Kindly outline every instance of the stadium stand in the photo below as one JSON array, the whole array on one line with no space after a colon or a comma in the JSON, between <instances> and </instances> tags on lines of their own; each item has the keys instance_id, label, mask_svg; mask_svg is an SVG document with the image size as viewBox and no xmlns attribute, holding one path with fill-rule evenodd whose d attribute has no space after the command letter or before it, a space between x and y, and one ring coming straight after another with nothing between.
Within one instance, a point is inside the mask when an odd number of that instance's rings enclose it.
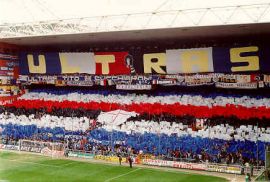
<instances>
[{"instance_id":1,"label":"stadium stand","mask_svg":"<svg viewBox=\"0 0 270 182\"><path fill-rule=\"evenodd\" d=\"M270 94L269 33L270 27L266 17L270 4L236 5L194 9L180 9L166 2L152 12L91 17L66 19L49 21L23 22L21 24L7 23L0 29L4 43L0 43L0 149L33 152L53 157L75 157L116 162L123 158L134 159L135 164L148 165L238 174L256 175L268 172L270 165L270 156L265 149L270 146ZM170 11L160 8L164 5L174 8ZM250 20L241 17L242 13ZM104 181L116 180L114 177ZM130 172L119 175L122 177Z\"/></svg>"},{"instance_id":2,"label":"stadium stand","mask_svg":"<svg viewBox=\"0 0 270 182\"><path fill-rule=\"evenodd\" d=\"M169 160L178 160L183 159L194 162L205 161L232 164L243 164L247 161L256 165L256 156L258 151L260 165L264 164L264 146L270 144L270 137L269 113L269 97L263 94L259 96L222 93L191 92L167 92L157 91L151 95L144 93L131 94L123 91L87 90L71 88L59 89L34 89L22 96L16 101L1 108L0 124L4 141L12 140L27 139L47 141L68 141L70 149L84 150L98 152L115 152L120 149L125 151L129 150L137 154L141 153L154 155ZM177 109L186 108L182 112ZM231 111L228 107L237 109ZM195 108L199 112L194 112Z\"/></svg>"}]
</instances>

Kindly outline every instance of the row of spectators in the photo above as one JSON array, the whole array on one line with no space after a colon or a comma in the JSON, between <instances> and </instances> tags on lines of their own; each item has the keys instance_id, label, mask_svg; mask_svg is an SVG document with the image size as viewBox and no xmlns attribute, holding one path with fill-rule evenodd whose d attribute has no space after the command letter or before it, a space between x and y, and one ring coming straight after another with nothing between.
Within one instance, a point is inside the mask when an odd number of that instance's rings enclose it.
<instances>
[{"instance_id":1,"label":"row of spectators","mask_svg":"<svg viewBox=\"0 0 270 182\"><path fill-rule=\"evenodd\" d=\"M56 101L60 102L65 101L73 101L86 103L91 102L95 102L102 103L100 102L111 103L124 104L143 103L154 104L152 103L168 104L172 104L179 103L182 105L205 106L210 107L216 106L237 105L249 108L254 107L263 107L270 108L270 98L254 98L246 96L239 97L223 96L214 94L207 97L201 95L183 94L166 94L158 96L154 96L143 94L138 95L134 93L125 95L115 94L105 95L98 93L80 93L76 92L70 93L66 93L49 90L49 92L32 92L25 94L18 99L27 100L36 100L36 99L48 101Z\"/></svg>"},{"instance_id":2,"label":"row of spectators","mask_svg":"<svg viewBox=\"0 0 270 182\"><path fill-rule=\"evenodd\" d=\"M60 108L52 107L52 111L48 112L47 108L43 107L39 108L34 108L30 109L22 108L10 107L0 106L0 114L5 113L11 113L17 116L24 115L28 117L30 115L34 115L34 118L39 118L46 114L51 114L49 115L60 117L60 116L67 117L85 117L91 120L95 120L100 114L102 110L86 110L82 108L73 109L69 108ZM229 117L216 116L211 118L203 119L204 123L207 123L207 125L216 126L214 125L228 124L234 128L238 128L242 125L257 125L262 128L266 128L270 126L270 119L265 118L263 119L254 118L246 119L242 119L242 120L238 118L233 116ZM196 123L196 117L189 115L184 116L184 117L172 115L166 113L156 114L146 113L135 115L136 116L131 116L126 121L143 121L141 120L150 121L156 121L154 122L166 121L171 123L175 122L176 123L182 123L183 125L187 125L191 126L192 124Z\"/></svg>"},{"instance_id":3,"label":"row of spectators","mask_svg":"<svg viewBox=\"0 0 270 182\"><path fill-rule=\"evenodd\" d=\"M258 166L264 166L264 160L259 160L257 161L255 157L248 159L250 158L243 157L241 150L232 153L228 153L223 147L218 154L211 157L208 152L203 150L201 153L197 154L191 150L187 151L181 150L172 150L168 149L166 154L161 154L156 157L160 159L167 160L181 161L198 163L203 162L221 163L226 164L234 164L243 165L248 162L251 165ZM69 150L81 151L90 152L96 154L106 155L119 154L123 156L133 154L131 155L135 155L144 154L142 149L138 151L130 146L124 146L119 144L113 145L103 145L100 143L94 143L90 144L88 143L84 143L84 139L76 139L72 138L68 138ZM218 146L215 147L218 148Z\"/></svg>"},{"instance_id":4,"label":"row of spectators","mask_svg":"<svg viewBox=\"0 0 270 182\"><path fill-rule=\"evenodd\" d=\"M264 158L264 145L269 144L268 137L264 136L269 134L269 129L261 128L255 128L258 126L247 126L243 125L235 130L228 124L217 125L212 127L206 124L200 129L192 130L189 125L185 125L181 123L169 122L163 121L159 122L149 121L125 121L116 125L104 123L100 117L97 120L96 126L91 129L83 129L80 124L81 120L77 120L76 127L72 128L72 123L70 123L66 117L62 117L62 119L57 121L58 117L49 115L43 116L40 120L36 119L29 119L32 115L22 117L9 114L6 115L2 113L1 125L3 136L10 136L14 139L26 139L50 141L62 141L69 136L77 136L79 140L82 135L86 138L86 142L82 144L76 143L75 149L93 150L89 147L97 145L114 147L118 145L127 146L131 146L137 152L141 150L145 153L157 155L168 156L169 151L178 151L187 152L191 150L197 157L191 156L195 159L204 159L200 156L205 151L208 157L205 160L216 162L219 161L218 154L225 150L228 154L237 152L240 149L245 158L251 159L256 156L257 148L256 140L258 135L260 159ZM95 123L87 123L89 127ZM31 121L31 125L24 121ZM45 123L42 118L46 118ZM172 156L178 158L180 156ZM74 117L74 120L79 119ZM259 131L257 136L257 131ZM219 162L224 162L223 160Z\"/></svg>"},{"instance_id":5,"label":"row of spectators","mask_svg":"<svg viewBox=\"0 0 270 182\"><path fill-rule=\"evenodd\" d=\"M179 137L189 135L193 137L198 137L215 139L230 140L243 141L247 140L256 142L257 140L265 142L270 142L270 126L265 127L267 123L264 123L264 126L257 126L255 122L251 125L247 125L242 121L241 123L236 121L237 125L231 122L227 122L223 118L223 123L219 122L216 122L217 118L213 121L204 119L195 119L191 117L181 118L182 120L177 121L158 120L160 121L150 120L138 120L137 114L135 113L118 110L116 111L102 113L95 119L88 118L82 115L81 117L74 117L54 115L39 112L35 114L25 115L18 115L5 111L0 114L0 124L5 125L10 124L24 126L29 126L34 125L28 131L24 130L24 132L17 134L24 136L25 134L37 132L35 130L42 128L47 128L47 130L53 130L49 133L55 133L54 129L59 131L55 134L62 135L70 131L74 132L79 131L84 132L95 127L99 123L102 128L109 132L115 130L115 131L124 132L128 134L134 133L138 133L142 134L146 133L163 134L170 136L174 134ZM227 121L231 121L229 117ZM164 117L160 118L164 120ZM262 121L260 121L260 125L261 125Z\"/></svg>"},{"instance_id":6,"label":"row of spectators","mask_svg":"<svg viewBox=\"0 0 270 182\"><path fill-rule=\"evenodd\" d=\"M88 153L92 153L98 155L116 155L127 156L132 155L136 156L140 154L146 158L150 158L154 157L160 159L177 161L192 162L196 163L205 162L220 163L224 164L243 165L247 163L254 166L263 166L265 165L263 160L258 160L258 161L254 158L249 159L242 156L242 150L235 153L228 153L225 151L221 151L218 155L210 156L206 151L202 151L202 152L198 154L191 151L172 150L168 150L166 155L163 154L156 156L149 154L144 155L143 151L141 150L138 151L130 146L125 146L117 144L113 146L111 145L103 145L100 143L91 143L93 144L88 143L84 137L78 137L68 136L68 137L60 141L66 146L69 151L79 151ZM12 137L7 136L0 139L0 144L13 145L19 145L19 140L16 140ZM31 139L35 141L39 141L31 138L24 138L27 139ZM40 140L41 142L45 140Z\"/></svg>"},{"instance_id":7,"label":"row of spectators","mask_svg":"<svg viewBox=\"0 0 270 182\"><path fill-rule=\"evenodd\" d=\"M48 112L47 108L44 107L27 109L26 108L22 108L10 107L0 106L0 113L12 113L17 116L24 115L26 116L33 115L36 117L34 118L42 117L42 115L50 113L50 115L56 116L75 117L79 117L83 116L92 119L97 118L101 111L99 110L86 110L81 108L73 109L69 108L65 108L59 109L53 106L50 112Z\"/></svg>"},{"instance_id":8,"label":"row of spectators","mask_svg":"<svg viewBox=\"0 0 270 182\"><path fill-rule=\"evenodd\" d=\"M132 93L125 93L114 91L110 94L108 91L86 90L81 91L77 90L73 92L70 90L59 90L47 89L43 90L35 90L25 94L16 101L11 104L8 104L9 107L23 108L27 108L27 110L46 108L47 112L51 112L55 113L56 110L61 109L60 111L67 112L64 110L76 110L76 115L87 114L87 111L92 111L96 112L100 110L105 111L111 111L119 109L131 112L133 111L139 114L160 115L164 113L173 116L182 116L189 115L194 116L197 118L210 118L218 116L231 117L233 116L239 119L261 118L270 118L270 103L269 97L253 96L255 95L249 96L240 95L236 96L213 93L207 95L203 94L201 95L196 92L188 94L187 93L171 92L157 92L153 95ZM70 111L70 115L74 114ZM92 116L95 113L91 113Z\"/></svg>"}]
</instances>

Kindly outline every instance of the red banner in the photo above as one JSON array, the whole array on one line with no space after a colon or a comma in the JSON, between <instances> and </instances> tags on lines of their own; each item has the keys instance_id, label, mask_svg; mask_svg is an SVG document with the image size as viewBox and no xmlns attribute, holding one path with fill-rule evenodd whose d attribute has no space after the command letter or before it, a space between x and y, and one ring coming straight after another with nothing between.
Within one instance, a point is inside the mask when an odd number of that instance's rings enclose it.
<instances>
[{"instance_id":1,"label":"red banner","mask_svg":"<svg viewBox=\"0 0 270 182\"><path fill-rule=\"evenodd\" d=\"M128 54L128 52L97 52L95 53L96 65L96 73L97 75L106 74L114 75L121 74L130 74L130 72L131 72L129 67L126 63L126 57ZM106 73L106 69L108 69L108 73Z\"/></svg>"}]
</instances>

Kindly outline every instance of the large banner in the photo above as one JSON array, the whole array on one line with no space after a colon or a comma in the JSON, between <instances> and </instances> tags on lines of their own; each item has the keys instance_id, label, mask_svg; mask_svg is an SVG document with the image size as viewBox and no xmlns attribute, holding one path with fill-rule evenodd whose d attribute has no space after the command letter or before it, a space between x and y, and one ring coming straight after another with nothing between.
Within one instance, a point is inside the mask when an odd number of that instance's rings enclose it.
<instances>
[{"instance_id":1,"label":"large banner","mask_svg":"<svg viewBox=\"0 0 270 182\"><path fill-rule=\"evenodd\" d=\"M206 166L205 164L191 163L186 162L172 161L161 160L153 159L143 159L142 163L145 165L159 166L164 167L168 167L184 169L201 170L206 170Z\"/></svg>"},{"instance_id":2,"label":"large banner","mask_svg":"<svg viewBox=\"0 0 270 182\"><path fill-rule=\"evenodd\" d=\"M40 84L52 84L58 86L84 86L89 87L94 85L111 86L116 86L116 89L133 90L150 90L157 85L166 86L211 86L211 85L219 88L238 89L254 89L266 87L270 87L270 75L260 74L234 74L212 73L205 74L191 74L151 75L147 74L141 75L96 75L74 74L50 75L44 75L40 74L34 75L20 75L17 82L23 85Z\"/></svg>"},{"instance_id":3,"label":"large banner","mask_svg":"<svg viewBox=\"0 0 270 182\"><path fill-rule=\"evenodd\" d=\"M236 73L255 72L260 73L265 72L270 72L270 53L267 47L249 46L247 47L234 47L228 48L216 47L185 49L171 49L160 52L126 52L128 51L120 52L49 52L45 53L35 52L22 52L19 57L20 61L20 75L39 74L55 75L66 74L76 74L109 75L143 74L172 74L195 73Z\"/></svg>"},{"instance_id":4,"label":"large banner","mask_svg":"<svg viewBox=\"0 0 270 182\"><path fill-rule=\"evenodd\" d=\"M214 164L210 164L208 165L207 166L207 171L221 172L224 173L241 174L242 173L241 166L234 166L220 165Z\"/></svg>"}]
</instances>

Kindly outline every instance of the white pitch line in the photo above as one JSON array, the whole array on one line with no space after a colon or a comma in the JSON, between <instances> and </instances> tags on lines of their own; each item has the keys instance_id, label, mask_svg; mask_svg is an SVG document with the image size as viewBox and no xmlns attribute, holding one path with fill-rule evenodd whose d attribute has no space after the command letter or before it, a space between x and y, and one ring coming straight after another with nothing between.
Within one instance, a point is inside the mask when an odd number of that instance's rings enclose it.
<instances>
[{"instance_id":1,"label":"white pitch line","mask_svg":"<svg viewBox=\"0 0 270 182\"><path fill-rule=\"evenodd\" d=\"M44 166L53 167L59 168L60 166L45 164L37 163L33 162L21 161L16 160L4 159L0 159L2 160L6 160L19 163L23 163L32 164Z\"/></svg>"},{"instance_id":2,"label":"white pitch line","mask_svg":"<svg viewBox=\"0 0 270 182\"><path fill-rule=\"evenodd\" d=\"M60 167L67 166L78 162L79 161L73 161L75 162L71 162L61 165L58 166Z\"/></svg>"},{"instance_id":3,"label":"white pitch line","mask_svg":"<svg viewBox=\"0 0 270 182\"><path fill-rule=\"evenodd\" d=\"M116 176L112 178L110 178L104 181L104 182L108 182L115 179L119 178L126 175L130 174L139 170L141 170L141 168L138 168L134 170L120 175Z\"/></svg>"}]
</instances>

